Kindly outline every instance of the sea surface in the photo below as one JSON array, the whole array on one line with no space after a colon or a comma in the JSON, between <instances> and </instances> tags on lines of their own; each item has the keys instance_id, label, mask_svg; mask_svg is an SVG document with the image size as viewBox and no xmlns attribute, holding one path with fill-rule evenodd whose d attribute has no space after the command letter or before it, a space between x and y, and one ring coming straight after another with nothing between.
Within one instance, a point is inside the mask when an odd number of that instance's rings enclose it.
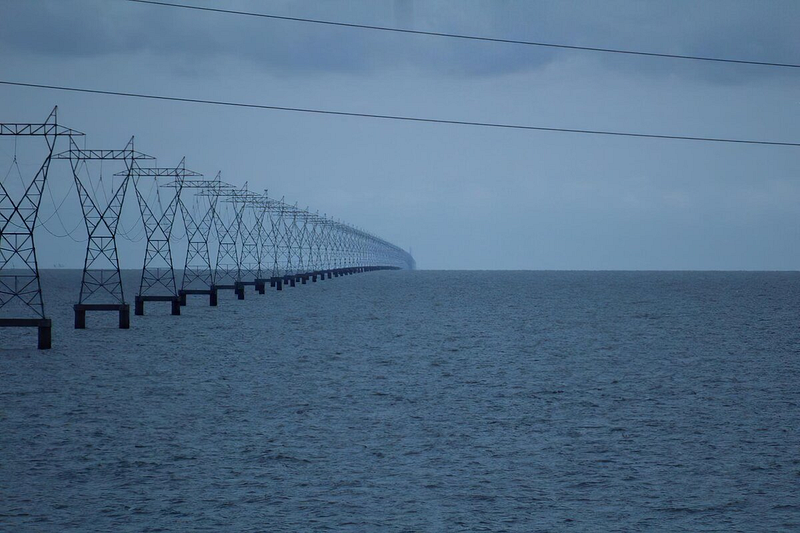
<instances>
[{"instance_id":1,"label":"sea surface","mask_svg":"<svg viewBox=\"0 0 800 533\"><path fill-rule=\"evenodd\" d=\"M79 271L46 271L44 277L46 305L54 323L52 351L36 351L35 330L0 329L0 532L142 531L277 532L624 531L800 531L800 273L634 272L372 272L256 295L250 286L243 302L222 291L218 308L208 308L206 297L191 297L181 316L170 316L167 303L148 303L143 317L131 316L131 330L117 330L115 313L89 313L87 330L72 330L72 308L79 284ZM127 298L132 302L138 274L126 271Z\"/></svg>"}]
</instances>

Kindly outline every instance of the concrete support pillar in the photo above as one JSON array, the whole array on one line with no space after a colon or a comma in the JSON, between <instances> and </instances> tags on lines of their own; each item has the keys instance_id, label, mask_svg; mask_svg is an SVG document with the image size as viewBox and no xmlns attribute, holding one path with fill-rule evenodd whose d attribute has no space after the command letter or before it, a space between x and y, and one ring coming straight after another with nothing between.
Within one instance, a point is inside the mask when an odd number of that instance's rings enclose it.
<instances>
[{"instance_id":1,"label":"concrete support pillar","mask_svg":"<svg viewBox=\"0 0 800 533\"><path fill-rule=\"evenodd\" d=\"M50 319L42 319L38 327L38 349L51 349L51 342L52 324Z\"/></svg>"},{"instance_id":2,"label":"concrete support pillar","mask_svg":"<svg viewBox=\"0 0 800 533\"><path fill-rule=\"evenodd\" d=\"M119 310L119 329L130 329L130 308L129 304L123 304Z\"/></svg>"},{"instance_id":3,"label":"concrete support pillar","mask_svg":"<svg viewBox=\"0 0 800 533\"><path fill-rule=\"evenodd\" d=\"M74 308L74 329L86 329L86 313L85 309L81 307L76 305Z\"/></svg>"}]
</instances>

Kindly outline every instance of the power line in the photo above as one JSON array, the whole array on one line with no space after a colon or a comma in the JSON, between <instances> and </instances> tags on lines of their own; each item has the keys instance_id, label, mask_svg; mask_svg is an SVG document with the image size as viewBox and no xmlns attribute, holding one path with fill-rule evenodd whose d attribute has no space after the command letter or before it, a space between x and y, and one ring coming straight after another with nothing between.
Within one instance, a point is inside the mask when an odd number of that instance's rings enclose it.
<instances>
[{"instance_id":1,"label":"power line","mask_svg":"<svg viewBox=\"0 0 800 533\"><path fill-rule=\"evenodd\" d=\"M800 147L800 143L792 142L706 137L679 135L668 135L599 130L536 126L513 124L440 119L419 117L351 112L247 103L135 93L116 91L81 88L0 80L0 84L4 85L55 90L72 92L137 98L155 100L203 104L232 107L295 112L310 114L353 117L412 122L522 130L526 130L612 136L725 143Z\"/></svg>"},{"instance_id":2,"label":"power line","mask_svg":"<svg viewBox=\"0 0 800 533\"><path fill-rule=\"evenodd\" d=\"M125 0L135 3L217 13L255 17L279 20L351 28L440 37L498 43L543 47L593 52L688 60L764 66L786 68L800 68L800 64L748 60L650 52L622 49L571 45L555 43L486 37L462 34L407 29L382 26L285 16L261 13L173 3L155 0Z\"/></svg>"}]
</instances>

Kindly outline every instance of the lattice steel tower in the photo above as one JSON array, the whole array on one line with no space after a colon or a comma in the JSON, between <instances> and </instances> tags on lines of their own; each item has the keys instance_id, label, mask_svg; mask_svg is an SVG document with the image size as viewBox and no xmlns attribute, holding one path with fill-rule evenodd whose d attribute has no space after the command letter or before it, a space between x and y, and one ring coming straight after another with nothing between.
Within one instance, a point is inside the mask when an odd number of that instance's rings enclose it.
<instances>
[{"instance_id":1,"label":"lattice steel tower","mask_svg":"<svg viewBox=\"0 0 800 533\"><path fill-rule=\"evenodd\" d=\"M0 317L0 327L38 327L38 348L43 349L51 348L51 320L46 317L41 288L34 236L40 204L56 142L59 136L79 136L83 133L57 125L57 107L52 110L45 123L0 123L0 136L14 138L15 144L22 137L41 137L46 141L47 150L40 168L28 183L22 175L15 150L13 165L0 184L0 309L18 316L10 317ZM6 181L15 166L25 191L15 200L12 196L10 183Z\"/></svg>"},{"instance_id":2,"label":"lattice steel tower","mask_svg":"<svg viewBox=\"0 0 800 533\"><path fill-rule=\"evenodd\" d=\"M99 150L95 149L81 149L70 137L70 149L53 156L58 159L69 159L88 235L85 258L78 303L73 306L75 319L74 326L77 330L86 328L86 311L117 311L119 315L119 328L127 330L130 326L130 306L125 300L121 276L116 236L124 200L131 174L136 160L152 160L154 157L135 151L132 137L124 149ZM126 167L117 184L111 179L111 195L106 197L101 172L98 185L104 193L102 199L97 193L88 169L88 162L121 161Z\"/></svg>"},{"instance_id":3,"label":"lattice steel tower","mask_svg":"<svg viewBox=\"0 0 800 533\"><path fill-rule=\"evenodd\" d=\"M209 243L216 216L216 208L219 190L234 187L221 181L219 172L213 180L195 178L181 179L182 193L178 198L186 233L187 245L181 288L178 292L181 306L187 305L187 295L201 295L208 294L210 306L217 306L217 291L214 281L214 271L210 257ZM184 193L188 190L195 191L190 202L191 208L187 204ZM177 181L171 186L178 187Z\"/></svg>"},{"instance_id":4,"label":"lattice steel tower","mask_svg":"<svg viewBox=\"0 0 800 533\"><path fill-rule=\"evenodd\" d=\"M147 242L139 291L135 300L135 315L144 315L144 301L170 301L172 315L180 315L180 298L178 294L174 271L170 241L183 180L188 177L199 177L201 174L185 169L185 158L175 167L163 167L143 168L135 164L132 171L132 175ZM161 190L166 188L159 186L158 178L172 178L171 182L175 184L166 202L161 197ZM146 193L142 178L152 178L150 190Z\"/></svg>"}]
</instances>

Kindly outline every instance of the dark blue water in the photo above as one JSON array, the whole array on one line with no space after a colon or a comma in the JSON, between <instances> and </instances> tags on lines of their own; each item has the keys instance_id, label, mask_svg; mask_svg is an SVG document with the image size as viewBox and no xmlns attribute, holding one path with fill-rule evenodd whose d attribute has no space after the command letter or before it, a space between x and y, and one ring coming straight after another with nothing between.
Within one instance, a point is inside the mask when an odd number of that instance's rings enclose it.
<instances>
[{"instance_id":1,"label":"dark blue water","mask_svg":"<svg viewBox=\"0 0 800 533\"><path fill-rule=\"evenodd\" d=\"M87 331L73 331L71 309L78 283L75 272L50 272L45 280L49 309L56 322L53 351L38 352L32 331L0 331L0 531L800 531L800 273L617 273L375 272L237 300L225 292L215 310L197 296L178 318L169 315L168 305L151 304L145 317L132 317L132 330L116 330L114 316L90 315Z\"/></svg>"}]
</instances>

